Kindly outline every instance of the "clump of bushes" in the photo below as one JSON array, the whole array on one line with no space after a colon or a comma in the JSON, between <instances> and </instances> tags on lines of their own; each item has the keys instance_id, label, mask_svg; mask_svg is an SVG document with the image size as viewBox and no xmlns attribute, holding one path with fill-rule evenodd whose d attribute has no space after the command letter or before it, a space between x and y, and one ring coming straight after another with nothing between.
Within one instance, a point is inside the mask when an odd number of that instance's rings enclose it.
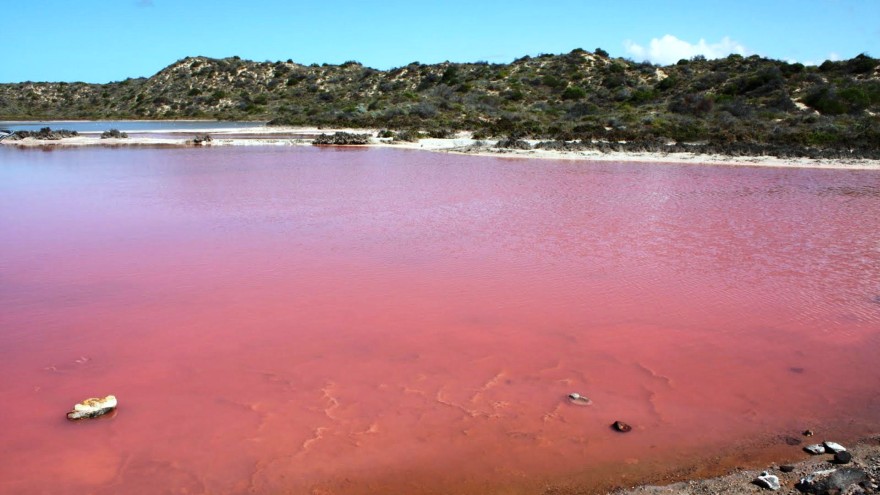
<instances>
[{"instance_id":1,"label":"clump of bushes","mask_svg":"<svg viewBox=\"0 0 880 495\"><path fill-rule=\"evenodd\" d=\"M322 134L313 140L313 145L364 145L368 144L370 138L368 134L358 134L339 131L331 135Z\"/></svg>"},{"instance_id":2,"label":"clump of bushes","mask_svg":"<svg viewBox=\"0 0 880 495\"><path fill-rule=\"evenodd\" d=\"M44 127L37 131L17 131L9 138L13 140L18 140L30 137L39 140L58 140L65 138L78 136L78 132L64 129L61 129L53 131L50 127Z\"/></svg>"},{"instance_id":3,"label":"clump of bushes","mask_svg":"<svg viewBox=\"0 0 880 495\"><path fill-rule=\"evenodd\" d=\"M394 141L411 142L416 142L423 137L421 133L417 131L409 130L404 130L397 133L394 137Z\"/></svg>"},{"instance_id":4,"label":"clump of bushes","mask_svg":"<svg viewBox=\"0 0 880 495\"><path fill-rule=\"evenodd\" d=\"M127 132L121 132L117 129L111 129L107 131L105 131L100 135L101 139L106 139L110 138L123 139L128 138Z\"/></svg>"},{"instance_id":5,"label":"clump of bushes","mask_svg":"<svg viewBox=\"0 0 880 495\"><path fill-rule=\"evenodd\" d=\"M514 138L513 136L497 141L496 148L514 149L527 150L531 150L532 146L527 142L521 139Z\"/></svg>"},{"instance_id":6,"label":"clump of bushes","mask_svg":"<svg viewBox=\"0 0 880 495\"><path fill-rule=\"evenodd\" d=\"M192 144L198 146L209 143L213 141L213 139L210 135L206 134L202 134L200 135L196 135L191 141Z\"/></svg>"}]
</instances>

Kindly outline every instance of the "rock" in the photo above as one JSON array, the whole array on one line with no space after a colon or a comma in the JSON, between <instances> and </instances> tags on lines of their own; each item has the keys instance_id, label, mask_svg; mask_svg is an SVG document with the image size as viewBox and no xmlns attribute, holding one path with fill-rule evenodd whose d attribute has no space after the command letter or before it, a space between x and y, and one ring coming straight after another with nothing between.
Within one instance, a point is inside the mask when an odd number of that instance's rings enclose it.
<instances>
[{"instance_id":1,"label":"rock","mask_svg":"<svg viewBox=\"0 0 880 495\"><path fill-rule=\"evenodd\" d=\"M824 454L826 451L825 447L821 444L813 444L805 447L804 446L804 450L809 453L815 455Z\"/></svg>"},{"instance_id":2,"label":"rock","mask_svg":"<svg viewBox=\"0 0 880 495\"><path fill-rule=\"evenodd\" d=\"M611 425L613 429L619 432L630 432L633 428L628 424L621 421L616 421Z\"/></svg>"},{"instance_id":3,"label":"rock","mask_svg":"<svg viewBox=\"0 0 880 495\"><path fill-rule=\"evenodd\" d=\"M769 473L765 471L758 477L753 481L754 484L763 488L773 490L779 490L781 487L780 482L778 477Z\"/></svg>"},{"instance_id":4,"label":"rock","mask_svg":"<svg viewBox=\"0 0 880 495\"><path fill-rule=\"evenodd\" d=\"M833 453L843 452L847 450L846 448L839 444L834 442L825 441L823 444L826 452Z\"/></svg>"},{"instance_id":5,"label":"rock","mask_svg":"<svg viewBox=\"0 0 880 495\"><path fill-rule=\"evenodd\" d=\"M574 404L583 406L592 404L592 400L587 397L581 395L575 392L568 395L569 401Z\"/></svg>"},{"instance_id":6,"label":"rock","mask_svg":"<svg viewBox=\"0 0 880 495\"><path fill-rule=\"evenodd\" d=\"M784 473L787 473L792 472L795 470L795 466L791 465L783 465L779 467L779 470Z\"/></svg>"},{"instance_id":7,"label":"rock","mask_svg":"<svg viewBox=\"0 0 880 495\"><path fill-rule=\"evenodd\" d=\"M812 494L820 494L841 492L853 485L865 482L869 480L867 473L863 470L856 468L843 468L838 470L826 470L812 473L799 481L796 488L802 492Z\"/></svg>"},{"instance_id":8,"label":"rock","mask_svg":"<svg viewBox=\"0 0 880 495\"><path fill-rule=\"evenodd\" d=\"M840 464L845 464L849 463L852 459L852 455L847 451L839 451L841 452L836 452L833 459L835 463Z\"/></svg>"},{"instance_id":9,"label":"rock","mask_svg":"<svg viewBox=\"0 0 880 495\"><path fill-rule=\"evenodd\" d=\"M803 434L804 436L809 437L814 435L814 433L812 430L808 429L803 432Z\"/></svg>"},{"instance_id":10,"label":"rock","mask_svg":"<svg viewBox=\"0 0 880 495\"><path fill-rule=\"evenodd\" d=\"M76 420L86 418L91 418L103 415L114 410L117 406L117 398L111 394L103 398L89 398L75 405L72 411L67 413L67 418L71 420Z\"/></svg>"}]
</instances>

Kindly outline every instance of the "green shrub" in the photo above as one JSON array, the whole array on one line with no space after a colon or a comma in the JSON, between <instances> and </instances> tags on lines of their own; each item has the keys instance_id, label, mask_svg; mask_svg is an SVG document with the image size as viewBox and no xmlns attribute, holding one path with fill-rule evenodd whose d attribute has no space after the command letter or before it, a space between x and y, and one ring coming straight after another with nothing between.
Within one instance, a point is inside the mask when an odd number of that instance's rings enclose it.
<instances>
[{"instance_id":1,"label":"green shrub","mask_svg":"<svg viewBox=\"0 0 880 495\"><path fill-rule=\"evenodd\" d=\"M128 138L127 133L121 132L117 129L112 129L103 132L100 137L103 139L113 138L122 139Z\"/></svg>"},{"instance_id":2,"label":"green shrub","mask_svg":"<svg viewBox=\"0 0 880 495\"><path fill-rule=\"evenodd\" d=\"M566 88L562 95L562 100L579 100L583 99L586 95L586 91L582 88L577 86L571 86Z\"/></svg>"},{"instance_id":3,"label":"green shrub","mask_svg":"<svg viewBox=\"0 0 880 495\"><path fill-rule=\"evenodd\" d=\"M558 77L552 74L548 74L542 77L541 82L543 85L554 89L559 89L566 86L566 82Z\"/></svg>"},{"instance_id":4,"label":"green shrub","mask_svg":"<svg viewBox=\"0 0 880 495\"><path fill-rule=\"evenodd\" d=\"M824 115L839 115L847 113L857 113L863 110L869 106L871 102L871 97L870 93L857 86L850 86L840 90L831 85L824 85L813 88L803 99L804 103Z\"/></svg>"}]
</instances>

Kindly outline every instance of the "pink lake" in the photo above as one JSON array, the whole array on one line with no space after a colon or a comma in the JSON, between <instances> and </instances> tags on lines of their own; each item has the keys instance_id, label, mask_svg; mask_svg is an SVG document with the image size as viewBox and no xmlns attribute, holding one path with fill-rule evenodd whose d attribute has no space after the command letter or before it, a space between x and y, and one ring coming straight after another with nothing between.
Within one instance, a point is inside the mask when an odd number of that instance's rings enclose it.
<instances>
[{"instance_id":1,"label":"pink lake","mask_svg":"<svg viewBox=\"0 0 880 495\"><path fill-rule=\"evenodd\" d=\"M880 172L504 159L382 149L248 148L20 150L0 147L0 390L5 414L0 436L0 492L62 494L368 494L513 494L601 492L617 486L726 472L735 467L803 457L800 431L813 428L818 438L850 442L880 430ZM81 399L113 393L121 403L115 415L70 423L64 414ZM565 396L573 391L592 398L592 406L573 406ZM622 435L609 427L616 419L630 423L634 431Z\"/></svg>"}]
</instances>

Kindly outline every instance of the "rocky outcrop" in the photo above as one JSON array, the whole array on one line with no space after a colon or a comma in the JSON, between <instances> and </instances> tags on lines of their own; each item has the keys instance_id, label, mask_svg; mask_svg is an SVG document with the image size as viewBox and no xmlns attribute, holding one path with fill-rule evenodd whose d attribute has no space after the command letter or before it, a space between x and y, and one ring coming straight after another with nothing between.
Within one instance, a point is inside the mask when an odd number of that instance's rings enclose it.
<instances>
[{"instance_id":1,"label":"rocky outcrop","mask_svg":"<svg viewBox=\"0 0 880 495\"><path fill-rule=\"evenodd\" d=\"M851 486L869 481L869 476L864 470L857 468L845 468L841 469L833 469L818 471L811 474L803 478L797 483L796 488L803 493L812 494L821 494L840 493Z\"/></svg>"}]
</instances>

